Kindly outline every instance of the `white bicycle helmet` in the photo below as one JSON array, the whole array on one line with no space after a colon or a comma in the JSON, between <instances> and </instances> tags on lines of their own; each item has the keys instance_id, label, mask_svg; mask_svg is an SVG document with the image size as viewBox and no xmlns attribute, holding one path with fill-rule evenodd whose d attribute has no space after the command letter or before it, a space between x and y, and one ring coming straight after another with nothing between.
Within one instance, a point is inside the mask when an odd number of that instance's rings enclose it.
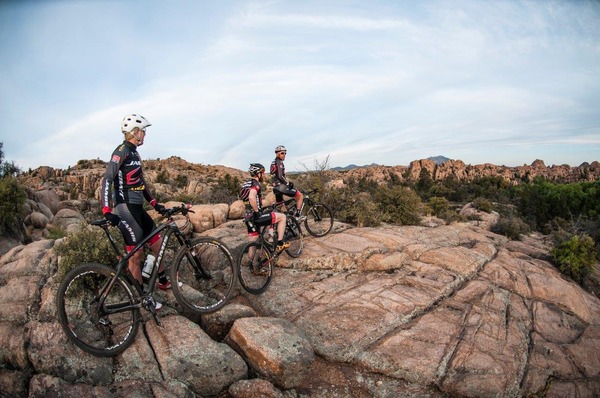
<instances>
[{"instance_id":1,"label":"white bicycle helmet","mask_svg":"<svg viewBox=\"0 0 600 398\"><path fill-rule=\"evenodd\" d=\"M121 129L123 133L129 133L133 131L136 127L140 129L144 129L151 125L143 116L135 114L129 114L124 117L121 124Z\"/></svg>"},{"instance_id":2,"label":"white bicycle helmet","mask_svg":"<svg viewBox=\"0 0 600 398\"><path fill-rule=\"evenodd\" d=\"M275 148L275 153L277 153L283 151L287 151L285 147L286 146L280 145L276 147Z\"/></svg>"}]
</instances>

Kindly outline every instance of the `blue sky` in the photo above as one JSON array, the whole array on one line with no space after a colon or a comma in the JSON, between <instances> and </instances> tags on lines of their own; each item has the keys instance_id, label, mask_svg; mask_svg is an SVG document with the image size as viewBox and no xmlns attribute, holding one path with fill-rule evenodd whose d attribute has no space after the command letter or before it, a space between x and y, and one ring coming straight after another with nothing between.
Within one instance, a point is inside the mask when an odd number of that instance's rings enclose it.
<instances>
[{"instance_id":1,"label":"blue sky","mask_svg":"<svg viewBox=\"0 0 600 398\"><path fill-rule=\"evenodd\" d=\"M600 159L600 1L401 1L306 0L302 1L0 1L0 142L4 143L5 158L25 170L45 165L64 169L82 159L107 159L121 141L120 122L125 113L140 113L153 124L139 153L144 159L178 156L190 162L246 169L249 162L271 163L276 144L288 147L287 170L311 169L328 158L330 167L358 164L408 165L413 160L441 155L470 164L524 165L541 158L547 164L579 164Z\"/></svg>"}]
</instances>

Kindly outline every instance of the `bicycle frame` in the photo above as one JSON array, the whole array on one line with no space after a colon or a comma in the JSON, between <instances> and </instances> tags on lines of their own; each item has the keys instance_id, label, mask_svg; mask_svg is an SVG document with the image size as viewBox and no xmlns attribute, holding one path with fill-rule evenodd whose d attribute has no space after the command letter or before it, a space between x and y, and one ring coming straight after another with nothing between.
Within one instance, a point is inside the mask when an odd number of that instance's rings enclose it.
<instances>
[{"instance_id":1,"label":"bicycle frame","mask_svg":"<svg viewBox=\"0 0 600 398\"><path fill-rule=\"evenodd\" d=\"M168 222L158 226L156 230L146 237L130 251L124 255L120 253L117 244L108 229L109 222L97 223L92 224L102 227L119 259L114 277L110 281L101 291L98 306L102 309L101 314L111 314L128 310L142 307L144 298L153 293L155 284L158 277L158 270L165 252L170 237L173 233L178 241L182 250L189 246L189 240L184 236L176 225L173 219L169 217ZM134 278L130 277L129 273L126 274L128 279L136 288L143 300L133 305L116 305L105 307L104 302L108 294L116 282L118 276L123 273L123 269L127 269L131 257L140 250L155 236L165 230L171 230L166 233L161 245L153 270L148 283L149 291L145 292L142 285ZM200 271L200 277L210 279L211 275L201 266L197 258L192 254L187 254L188 260L196 266L195 269Z\"/></svg>"}]
</instances>

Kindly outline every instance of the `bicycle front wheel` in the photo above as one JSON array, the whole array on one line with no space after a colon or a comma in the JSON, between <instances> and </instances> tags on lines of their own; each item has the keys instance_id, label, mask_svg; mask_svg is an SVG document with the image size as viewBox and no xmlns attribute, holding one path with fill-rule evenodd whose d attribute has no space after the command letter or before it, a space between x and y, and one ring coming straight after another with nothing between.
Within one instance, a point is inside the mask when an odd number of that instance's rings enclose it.
<instances>
[{"instance_id":1,"label":"bicycle front wheel","mask_svg":"<svg viewBox=\"0 0 600 398\"><path fill-rule=\"evenodd\" d=\"M99 304L100 295L115 275L115 270L104 265L93 263L78 266L69 272L62 281L57 292L56 302L59 322L70 341L89 354L105 357L114 356L122 352L132 344L138 332L140 316L139 308L131 308L137 303L135 290L123 276L118 277L111 289L107 292L103 308ZM117 310L123 308L122 312Z\"/></svg>"},{"instance_id":2,"label":"bicycle front wheel","mask_svg":"<svg viewBox=\"0 0 600 398\"><path fill-rule=\"evenodd\" d=\"M303 239L300 224L294 217L288 217L286 221L286 228L285 232L287 241L291 245L284 251L291 257L295 258L299 257L302 252L303 248Z\"/></svg>"},{"instance_id":3,"label":"bicycle front wheel","mask_svg":"<svg viewBox=\"0 0 600 398\"><path fill-rule=\"evenodd\" d=\"M269 285L273 276L272 253L264 246L255 241L244 244L238 258L238 274L240 283L245 290L250 293L255 295L263 293Z\"/></svg>"},{"instance_id":4,"label":"bicycle front wheel","mask_svg":"<svg viewBox=\"0 0 600 398\"><path fill-rule=\"evenodd\" d=\"M316 237L321 237L327 235L332 230L333 224L333 212L327 205L316 203L309 207L305 215L304 224L308 233Z\"/></svg>"},{"instance_id":5,"label":"bicycle front wheel","mask_svg":"<svg viewBox=\"0 0 600 398\"><path fill-rule=\"evenodd\" d=\"M193 312L202 314L216 311L225 305L232 292L236 279L236 272L233 258L227 247L219 239L208 237L201 237L192 241L189 247L185 246L179 251L169 271L173 292L179 303L186 309Z\"/></svg>"}]
</instances>

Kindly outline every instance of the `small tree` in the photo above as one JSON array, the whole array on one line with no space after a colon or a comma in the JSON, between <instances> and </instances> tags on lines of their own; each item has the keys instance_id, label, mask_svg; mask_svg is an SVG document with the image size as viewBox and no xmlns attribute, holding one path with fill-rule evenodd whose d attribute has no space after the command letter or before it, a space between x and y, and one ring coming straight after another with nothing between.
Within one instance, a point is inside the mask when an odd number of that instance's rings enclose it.
<instances>
[{"instance_id":1,"label":"small tree","mask_svg":"<svg viewBox=\"0 0 600 398\"><path fill-rule=\"evenodd\" d=\"M4 161L3 143L0 143L0 236L19 235L21 230L20 224L22 219L21 211L27 197L24 187L19 184L15 176L19 171L19 168L14 165L14 163Z\"/></svg>"},{"instance_id":2,"label":"small tree","mask_svg":"<svg viewBox=\"0 0 600 398\"><path fill-rule=\"evenodd\" d=\"M593 239L588 234L576 235L560 243L552 249L551 254L554 262L562 273L566 274L577 282L582 283L591 272L594 264L597 260L597 256Z\"/></svg>"}]
</instances>

